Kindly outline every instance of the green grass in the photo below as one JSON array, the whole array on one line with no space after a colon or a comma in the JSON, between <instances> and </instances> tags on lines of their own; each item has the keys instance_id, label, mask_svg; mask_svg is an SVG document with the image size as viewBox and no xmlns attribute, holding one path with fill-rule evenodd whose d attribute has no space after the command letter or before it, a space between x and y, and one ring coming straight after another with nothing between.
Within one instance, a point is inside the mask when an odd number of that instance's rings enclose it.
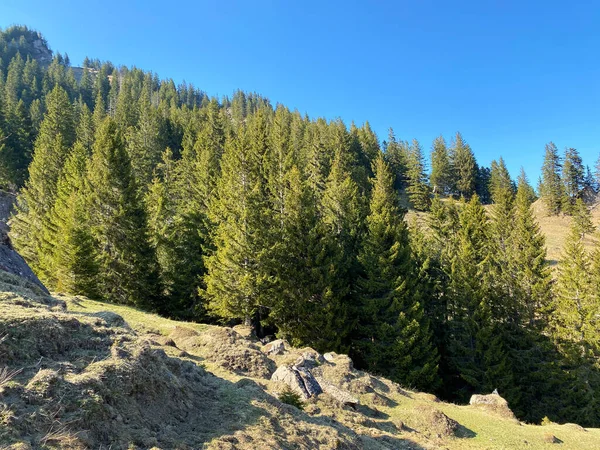
<instances>
[{"instance_id":1,"label":"green grass","mask_svg":"<svg viewBox=\"0 0 600 450\"><path fill-rule=\"evenodd\" d=\"M399 439L419 445L423 448L472 449L545 449L556 447L562 449L589 449L600 448L600 429L589 429L585 431L569 425L549 424L544 426L525 424L498 416L493 413L470 406L463 406L434 401L427 396L408 391L403 394L393 389L386 389L379 393L391 400L390 407L380 403L372 404L373 394L361 395L361 404L369 408L378 410L385 415L381 418L369 419L371 429L387 430L390 423L405 424L404 428L399 427L394 435ZM149 332L167 335L177 326L188 327L200 332L208 330L208 325L171 320L127 306L110 304L78 297L71 297L58 295L57 298L66 301L69 311L75 314L91 314L103 311L110 311L122 316L132 329L141 334ZM432 437L430 431L435 429L435 425L427 423L420 411L423 406L439 410L460 424L458 437ZM312 420L333 418L344 426L354 429L364 437L365 429L354 423L355 412L342 412L339 407L320 400L316 404L321 411L313 418L300 411L297 420ZM231 399L221 399L226 403L231 402L238 410L238 414L246 414L244 408L251 409L248 405L239 404L236 384L232 384L230 389L222 392L225 398L230 390ZM223 369L215 371L209 363L209 368L217 377L235 382L242 377L230 373L225 374ZM260 425L247 428L248 432L257 436L261 435ZM273 383L256 379L270 391L277 388ZM560 444L547 443L548 433L561 440ZM382 380L386 385L391 386L389 382ZM288 356L293 359L293 352Z\"/></svg>"},{"instance_id":2,"label":"green grass","mask_svg":"<svg viewBox=\"0 0 600 450\"><path fill-rule=\"evenodd\" d=\"M82 297L75 297L55 295L56 298L66 301L68 310L72 312L87 314L91 314L103 311L110 311L120 315L128 324L134 330L140 332L151 332L167 336L174 330L176 326L181 326L193 329L199 332L207 330L210 325L172 320L128 306L112 304L92 300Z\"/></svg>"}]
</instances>

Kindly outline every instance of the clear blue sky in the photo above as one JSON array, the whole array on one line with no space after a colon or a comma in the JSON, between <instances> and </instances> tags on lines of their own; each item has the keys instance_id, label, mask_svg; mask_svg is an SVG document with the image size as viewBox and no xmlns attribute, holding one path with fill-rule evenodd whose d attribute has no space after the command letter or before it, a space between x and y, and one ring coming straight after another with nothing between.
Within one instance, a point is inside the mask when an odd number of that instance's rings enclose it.
<instances>
[{"instance_id":1,"label":"clear blue sky","mask_svg":"<svg viewBox=\"0 0 600 450\"><path fill-rule=\"evenodd\" d=\"M133 1L1 0L0 5L0 27L22 23L43 32L53 50L68 53L74 66L81 63L85 56L150 70L179 82L185 79L212 95L230 94L237 88L254 91L313 116L340 117L347 123L369 121L382 140L391 125L400 139L417 138L428 152L434 137L441 134L448 138L458 130L472 146L480 163L487 165L502 155L514 177L523 164L533 184L537 181L545 143L552 139L561 150L567 146L578 148L587 164L593 166L600 152L600 1L426 1L218 1Z\"/></svg>"}]
</instances>

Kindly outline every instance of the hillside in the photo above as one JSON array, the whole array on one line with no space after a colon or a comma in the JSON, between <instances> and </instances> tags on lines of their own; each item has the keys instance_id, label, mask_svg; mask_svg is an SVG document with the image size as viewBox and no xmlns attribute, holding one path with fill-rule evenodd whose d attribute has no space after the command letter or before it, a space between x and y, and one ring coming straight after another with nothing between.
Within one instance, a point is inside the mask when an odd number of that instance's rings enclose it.
<instances>
[{"instance_id":1,"label":"hillside","mask_svg":"<svg viewBox=\"0 0 600 450\"><path fill-rule=\"evenodd\" d=\"M535 218L546 240L547 259L552 266L555 266L560 260L564 245L569 233L572 219L570 216L562 214L557 216L552 216L548 214L540 198L532 204L532 208ZM414 218L422 225L426 225L428 216L428 212L421 212L413 210L409 210L406 220L410 222ZM593 223L596 227L600 227L600 203L594 203L590 208ZM594 237L587 235L583 240L584 247L589 251L593 249L595 242ZM485 207L489 211L491 204ZM408 203L404 202L405 206Z\"/></svg>"},{"instance_id":2,"label":"hillside","mask_svg":"<svg viewBox=\"0 0 600 450\"><path fill-rule=\"evenodd\" d=\"M344 406L327 393L308 400L303 411L279 401L276 394L284 389L281 383L269 380L276 366L294 361L311 350L286 347L282 355L266 356L260 343L244 335L244 330L208 326L172 321L128 307L105 304L80 297L49 296L27 281L0 271L0 374L0 447L6 449L51 448L216 448L243 449L268 448L334 448L353 449L442 448L453 449L550 448L551 442L560 442L563 449L595 448L600 441L600 430L554 424L539 426L520 423L506 410L493 411L472 406L461 406L439 402L434 396L409 390L389 381L353 369L351 361L343 355L335 355L319 367L328 382L358 398L359 403L355 408Z\"/></svg>"}]
</instances>

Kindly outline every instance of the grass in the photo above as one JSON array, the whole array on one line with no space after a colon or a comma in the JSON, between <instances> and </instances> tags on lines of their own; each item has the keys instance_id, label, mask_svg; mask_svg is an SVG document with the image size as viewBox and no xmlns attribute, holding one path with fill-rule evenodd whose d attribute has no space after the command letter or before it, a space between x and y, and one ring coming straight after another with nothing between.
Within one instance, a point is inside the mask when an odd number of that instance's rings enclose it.
<instances>
[{"instance_id":1,"label":"grass","mask_svg":"<svg viewBox=\"0 0 600 450\"><path fill-rule=\"evenodd\" d=\"M81 297L73 297L60 295L56 295L56 298L66 301L68 310L74 312L84 314L93 314L104 311L108 311L113 312L121 316L133 330L141 333L150 332L167 336L174 330L176 326L190 328L199 332L205 331L210 328L210 325L172 320L128 306L104 303Z\"/></svg>"},{"instance_id":2,"label":"grass","mask_svg":"<svg viewBox=\"0 0 600 450\"><path fill-rule=\"evenodd\" d=\"M353 393L361 399L356 410L341 406L326 395L303 402L304 411L285 405L296 403L276 395L283 386L264 378L237 375L213 364L206 365L211 376L202 378L198 385L192 383L193 378L181 378L172 385L186 392L207 392L207 397L181 396L179 391L170 390L168 395L191 404L171 411L189 411L198 415L182 424L212 422L205 424L206 448L258 448L263 444L271 448L336 448L350 441L358 443L356 448L375 449L391 448L500 449L547 449L557 445L562 449L585 449L600 448L600 429L583 429L570 425L562 425L547 421L542 425L523 424L475 407L440 402L432 396L403 389L387 380L350 370L347 359L340 356L335 364L326 363L321 367L329 370L331 381L351 379L352 385L363 393ZM40 317L59 315L66 325L66 315L93 325L90 316L106 311L120 315L132 330L121 330L118 335L101 328L119 347L138 348L121 339L134 333L141 337L148 333L169 335L178 327L189 328L202 333L210 330L216 340L225 332L216 327L167 319L127 306L110 304L79 297L57 295L56 299L67 303L67 312L49 311L40 306ZM142 376L154 381L160 372L154 361L164 360L146 359L141 370L131 355L119 360L118 351L104 361L91 361L81 374L63 374L56 368L57 386L97 386L102 382L116 390L112 398L118 399L123 380L134 380ZM41 445L80 448L77 421L71 431L63 426L67 422L51 420L38 439ZM186 348L187 356L182 356L180 349L165 345L164 350L170 359L184 358L190 364L196 360L204 362L209 356L210 346L194 346ZM37 384L41 390L35 398L41 399L53 392L52 384L32 382L41 376L32 370L21 388L33 395ZM14 315L32 314L33 310L6 302L0 322L7 320L12 323ZM305 349L288 349L286 354L272 357L279 364L296 359ZM0 395L0 423L5 415L8 426L18 414L9 409ZM99 394L95 392L86 394L85 401L93 401ZM249 345L243 338L234 345L239 346ZM64 400L56 398L50 406L55 406ZM223 352L227 351L227 339L223 338ZM148 396L153 389L147 392L143 390L137 394ZM92 406L81 404L88 411L93 411ZM98 396L98 405L104 405L102 398ZM175 442L164 448L178 447ZM188 439L181 433L182 444ZM161 383L171 382L163 377ZM46 357L44 364L51 364Z\"/></svg>"},{"instance_id":3,"label":"grass","mask_svg":"<svg viewBox=\"0 0 600 450\"><path fill-rule=\"evenodd\" d=\"M532 206L535 217L546 239L547 257L548 262L553 266L557 265L561 258L563 248L566 240L569 235L572 218L565 215L551 216L546 212L546 208L541 200L537 200ZM406 220L410 223L412 220L416 220L418 224L426 227L429 215L429 212L421 212L410 209L406 216ZM592 221L597 228L600 227L600 203L591 207ZM584 238L584 246L589 252L593 249L596 243L596 239L589 235ZM489 205L485 207L489 211L491 207Z\"/></svg>"}]
</instances>

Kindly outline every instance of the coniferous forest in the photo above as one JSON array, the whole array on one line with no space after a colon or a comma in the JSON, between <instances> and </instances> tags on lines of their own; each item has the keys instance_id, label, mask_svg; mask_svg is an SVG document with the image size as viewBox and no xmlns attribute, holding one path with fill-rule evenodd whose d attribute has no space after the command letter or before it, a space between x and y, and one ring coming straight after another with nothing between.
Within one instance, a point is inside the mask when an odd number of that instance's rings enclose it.
<instances>
[{"instance_id":1,"label":"coniferous forest","mask_svg":"<svg viewBox=\"0 0 600 450\"><path fill-rule=\"evenodd\" d=\"M13 27L0 32L0 182L4 190L17 193L9 238L50 290L135 306L174 318L213 323L252 325L258 335L275 334L295 345L348 353L360 368L456 402L467 402L471 394L498 390L521 420L539 423L545 415L553 420L600 427L600 246L590 255L581 240L594 232L586 200L598 193L600 163L594 172L584 166L578 151L569 147L564 154L548 143L537 194L523 171L514 182L501 157L487 168L479 165L471 148L461 133L426 144L398 139L391 129L382 144L368 124L358 125L304 115L254 93L236 91L231 97L213 98L191 85L158 78L156 74L86 58L82 68L72 67L67 55L39 58L48 45L40 34L24 27ZM530 206L539 195L549 214L569 214L575 220L562 260L554 270L547 261L545 241ZM429 212L409 221L404 217L408 209Z\"/></svg>"}]
</instances>

